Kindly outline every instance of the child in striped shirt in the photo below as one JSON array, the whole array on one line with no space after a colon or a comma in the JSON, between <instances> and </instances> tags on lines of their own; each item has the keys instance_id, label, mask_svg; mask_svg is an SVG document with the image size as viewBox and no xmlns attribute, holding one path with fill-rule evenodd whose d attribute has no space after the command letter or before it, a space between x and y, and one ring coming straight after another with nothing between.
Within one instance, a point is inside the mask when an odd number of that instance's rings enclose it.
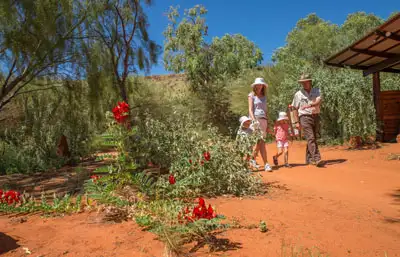
<instances>
[{"instance_id":1,"label":"child in striped shirt","mask_svg":"<svg viewBox=\"0 0 400 257\"><path fill-rule=\"evenodd\" d=\"M289 144L288 140L289 136L292 136L290 132L289 123L289 121L286 112L280 112L277 120L275 123L274 128L274 132L276 140L276 142L278 150L277 154L273 157L274 165L278 165L278 159L284 152L284 157L285 167L291 168L289 167L291 167L289 163L288 162L289 148Z\"/></svg>"}]
</instances>

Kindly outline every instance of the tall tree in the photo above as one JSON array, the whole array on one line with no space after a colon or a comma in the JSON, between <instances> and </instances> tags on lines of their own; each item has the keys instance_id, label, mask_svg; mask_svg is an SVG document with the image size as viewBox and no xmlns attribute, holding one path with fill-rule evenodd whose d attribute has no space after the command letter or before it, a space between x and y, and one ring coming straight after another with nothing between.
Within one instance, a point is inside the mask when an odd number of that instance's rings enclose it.
<instances>
[{"instance_id":1,"label":"tall tree","mask_svg":"<svg viewBox=\"0 0 400 257\"><path fill-rule=\"evenodd\" d=\"M384 23L384 20L373 14L367 14L364 12L357 12L348 15L346 20L340 28L339 41L341 49L342 48L347 46L364 36L378 26Z\"/></svg>"},{"instance_id":2,"label":"tall tree","mask_svg":"<svg viewBox=\"0 0 400 257\"><path fill-rule=\"evenodd\" d=\"M83 0L40 0L32 1L28 0L12 1L5 0L0 2L0 110L14 98L27 92L47 89L55 82L71 78L76 78L76 62L79 57L79 45L75 40L81 37L81 33L78 29L88 17L86 10L88 3ZM51 80L51 85L44 83L38 83L34 87L31 82L45 78L47 82ZM24 90L28 84L33 86L28 90Z\"/></svg>"},{"instance_id":3,"label":"tall tree","mask_svg":"<svg viewBox=\"0 0 400 257\"><path fill-rule=\"evenodd\" d=\"M214 38L211 43L206 42L208 28L205 17L207 11L205 7L201 5L197 5L184 12L184 17L180 20L180 15L177 8L171 7L168 14L169 24L164 33L166 40L164 46L164 61L166 69L177 73L181 72L185 72L192 86L195 91L200 91L204 88L208 89L216 82L226 77L233 78L245 69L256 67L262 60L262 52L256 45L245 37L239 34L235 35L226 35L220 38Z\"/></svg>"},{"instance_id":4,"label":"tall tree","mask_svg":"<svg viewBox=\"0 0 400 257\"><path fill-rule=\"evenodd\" d=\"M230 92L227 87L228 81L235 78L246 69L250 69L256 67L262 60L262 52L256 45L245 37L239 34L235 35L226 35L220 38L216 37L210 42L205 41L208 29L205 18L207 11L202 5L197 5L184 12L184 17L180 18L178 9L171 7L168 14L169 24L164 33L166 38L164 46L164 63L166 69L177 73L184 72L190 84L191 88L199 98L203 100L208 113L208 119L214 122L215 125L219 126L221 132L229 133L227 128L234 123L236 127L236 116L230 111Z\"/></svg>"},{"instance_id":5,"label":"tall tree","mask_svg":"<svg viewBox=\"0 0 400 257\"><path fill-rule=\"evenodd\" d=\"M147 16L143 7L152 5L152 0L104 0L92 6L93 12L97 14L97 19L90 25L95 37L103 43L95 49L103 55L103 65L108 71L112 75L114 84L118 88L121 98L128 103L127 80L130 74L136 74L140 71L148 72L151 66L156 63L159 51L159 47L154 41L150 39L147 29L149 25ZM88 45L97 43L92 41Z\"/></svg>"}]
</instances>

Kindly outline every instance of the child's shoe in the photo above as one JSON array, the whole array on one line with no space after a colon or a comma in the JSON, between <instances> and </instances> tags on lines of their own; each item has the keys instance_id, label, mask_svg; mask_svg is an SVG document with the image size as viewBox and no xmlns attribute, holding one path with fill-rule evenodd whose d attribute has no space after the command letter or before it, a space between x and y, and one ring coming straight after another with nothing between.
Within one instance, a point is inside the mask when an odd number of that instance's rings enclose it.
<instances>
[{"instance_id":1,"label":"child's shoe","mask_svg":"<svg viewBox=\"0 0 400 257\"><path fill-rule=\"evenodd\" d=\"M250 165L252 168L259 169L259 165L257 164L255 160L250 160Z\"/></svg>"},{"instance_id":2,"label":"child's shoe","mask_svg":"<svg viewBox=\"0 0 400 257\"><path fill-rule=\"evenodd\" d=\"M288 163L286 163L285 166L287 168L292 168L292 166Z\"/></svg>"},{"instance_id":3,"label":"child's shoe","mask_svg":"<svg viewBox=\"0 0 400 257\"><path fill-rule=\"evenodd\" d=\"M268 163L266 164L265 165L264 170L270 172L272 171L272 169Z\"/></svg>"},{"instance_id":4,"label":"child's shoe","mask_svg":"<svg viewBox=\"0 0 400 257\"><path fill-rule=\"evenodd\" d=\"M275 156L273 156L273 161L275 166L279 165L278 164L278 158Z\"/></svg>"}]
</instances>

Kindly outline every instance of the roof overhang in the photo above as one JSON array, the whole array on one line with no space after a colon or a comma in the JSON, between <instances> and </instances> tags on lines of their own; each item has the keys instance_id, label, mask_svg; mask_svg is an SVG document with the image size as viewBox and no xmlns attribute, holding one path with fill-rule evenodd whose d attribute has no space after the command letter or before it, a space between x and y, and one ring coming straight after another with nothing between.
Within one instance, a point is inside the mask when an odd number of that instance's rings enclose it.
<instances>
[{"instance_id":1,"label":"roof overhang","mask_svg":"<svg viewBox=\"0 0 400 257\"><path fill-rule=\"evenodd\" d=\"M363 70L364 77L373 73L382 71L385 72L389 72L400 73L400 13L399 13L377 28L370 33L348 47L336 54L325 60L325 64L337 67L347 67L349 68Z\"/></svg>"}]
</instances>

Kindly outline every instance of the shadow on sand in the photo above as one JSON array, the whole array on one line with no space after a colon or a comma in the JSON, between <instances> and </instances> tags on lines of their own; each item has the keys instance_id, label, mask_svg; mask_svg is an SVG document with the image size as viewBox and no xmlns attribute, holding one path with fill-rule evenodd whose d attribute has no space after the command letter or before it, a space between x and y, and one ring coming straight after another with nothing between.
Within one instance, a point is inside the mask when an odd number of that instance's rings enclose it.
<instances>
[{"instance_id":1,"label":"shadow on sand","mask_svg":"<svg viewBox=\"0 0 400 257\"><path fill-rule=\"evenodd\" d=\"M199 241L197 243L194 247L190 249L189 253L194 253L198 251L207 245L208 246L210 251L213 252L225 252L237 250L242 248L242 244L237 242L233 242L228 239L224 238L218 238L214 235L210 235L207 239Z\"/></svg>"},{"instance_id":2,"label":"shadow on sand","mask_svg":"<svg viewBox=\"0 0 400 257\"><path fill-rule=\"evenodd\" d=\"M20 247L21 246L17 244L17 240L16 240L9 236L1 232L0 233L0 255L16 249Z\"/></svg>"},{"instance_id":3,"label":"shadow on sand","mask_svg":"<svg viewBox=\"0 0 400 257\"><path fill-rule=\"evenodd\" d=\"M393 204L396 205L400 205L400 189L398 189L389 195L395 200L393 200ZM389 223L400 223L400 214L399 217L395 218L396 217L385 217L385 221ZM399 211L400 213L400 210Z\"/></svg>"}]
</instances>

